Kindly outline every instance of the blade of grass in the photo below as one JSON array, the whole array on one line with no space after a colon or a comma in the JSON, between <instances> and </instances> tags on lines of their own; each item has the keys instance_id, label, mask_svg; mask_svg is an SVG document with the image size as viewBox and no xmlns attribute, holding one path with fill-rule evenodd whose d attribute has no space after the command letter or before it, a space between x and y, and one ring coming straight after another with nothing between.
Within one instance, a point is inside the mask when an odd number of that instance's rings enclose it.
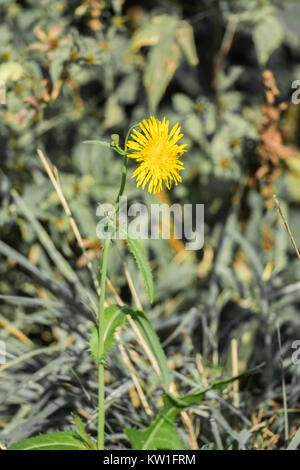
<instances>
[{"instance_id":1,"label":"blade of grass","mask_svg":"<svg viewBox=\"0 0 300 470\"><path fill-rule=\"evenodd\" d=\"M49 347L41 348L37 349L24 354L19 357L18 357L7 363L0 365L0 372L4 371L5 370L31 358L41 354L50 354L64 350L68 346L47 346Z\"/></svg>"},{"instance_id":2,"label":"blade of grass","mask_svg":"<svg viewBox=\"0 0 300 470\"><path fill-rule=\"evenodd\" d=\"M285 226L294 248L296 252L298 258L300 261L300 253L297 247L297 245L293 236L290 228L286 218L283 212L278 199L275 194L274 196L273 194L273 199L279 210L279 212Z\"/></svg>"},{"instance_id":3,"label":"blade of grass","mask_svg":"<svg viewBox=\"0 0 300 470\"><path fill-rule=\"evenodd\" d=\"M92 297L88 293L86 288L81 283L77 275L70 265L57 249L46 231L27 206L25 202L13 188L11 193L16 204L31 224L39 240L50 258L64 277L78 288L79 293L86 302L94 307L94 312L96 312L97 308Z\"/></svg>"},{"instance_id":4,"label":"blade of grass","mask_svg":"<svg viewBox=\"0 0 300 470\"><path fill-rule=\"evenodd\" d=\"M278 341L280 358L281 375L282 383L283 406L284 408L284 421L285 437L285 441L289 440L288 439L289 432L288 431L289 426L288 425L288 421L287 402L286 385L285 380L284 369L282 353L282 348L281 339L280 328L278 323L277 321L276 325Z\"/></svg>"}]
</instances>

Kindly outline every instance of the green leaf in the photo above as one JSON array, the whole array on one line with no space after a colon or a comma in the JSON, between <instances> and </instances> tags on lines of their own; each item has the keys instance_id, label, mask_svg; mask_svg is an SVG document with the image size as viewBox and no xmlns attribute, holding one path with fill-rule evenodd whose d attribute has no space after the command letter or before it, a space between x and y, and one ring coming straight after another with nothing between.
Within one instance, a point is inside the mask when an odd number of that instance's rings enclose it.
<instances>
[{"instance_id":1,"label":"green leaf","mask_svg":"<svg viewBox=\"0 0 300 470\"><path fill-rule=\"evenodd\" d=\"M126 321L126 315L130 315L133 319L136 325L155 358L161 374L162 381L166 387L168 386L171 380L171 372L168 366L166 357L161 345L158 337L148 316L144 312L128 307L109 306L105 310L105 319L104 326L105 330L104 337L104 359L108 353L114 346L114 333L117 327L124 325ZM90 333L89 340L89 350L96 364L98 359L98 331L96 326L93 326Z\"/></svg>"},{"instance_id":2,"label":"green leaf","mask_svg":"<svg viewBox=\"0 0 300 470\"><path fill-rule=\"evenodd\" d=\"M91 450L96 450L96 448L95 444L88 433L87 432L85 428L85 426L82 420L78 415L72 414L73 418L75 422L76 429L78 434L81 438L87 445Z\"/></svg>"},{"instance_id":3,"label":"green leaf","mask_svg":"<svg viewBox=\"0 0 300 470\"><path fill-rule=\"evenodd\" d=\"M194 103L189 97L182 93L177 93L172 96L172 102L175 109L178 113L182 114L186 114L191 113L194 107Z\"/></svg>"},{"instance_id":4,"label":"green leaf","mask_svg":"<svg viewBox=\"0 0 300 470\"><path fill-rule=\"evenodd\" d=\"M60 432L54 432L47 434L34 437L20 441L12 445L8 450L89 450L88 445L82 439L78 434L72 431L64 431Z\"/></svg>"},{"instance_id":5,"label":"green leaf","mask_svg":"<svg viewBox=\"0 0 300 470\"><path fill-rule=\"evenodd\" d=\"M263 21L259 22L257 26L255 27L253 37L256 49L259 62L261 65L265 65L269 58L272 53L279 47L283 40L284 36L283 30L281 25L278 20L274 17L266 17Z\"/></svg>"},{"instance_id":6,"label":"green leaf","mask_svg":"<svg viewBox=\"0 0 300 470\"><path fill-rule=\"evenodd\" d=\"M124 109L119 105L118 98L117 96L113 94L107 99L104 110L104 120L103 124L104 128L109 129L116 126L122 122L124 122L125 116Z\"/></svg>"},{"instance_id":7,"label":"green leaf","mask_svg":"<svg viewBox=\"0 0 300 470\"><path fill-rule=\"evenodd\" d=\"M130 45L132 50L138 50L142 47L147 46L152 46L157 44L160 39L162 30L163 30L162 26L167 23L168 19L168 15L161 15L160 17L156 17L152 19L152 21L136 31L133 36Z\"/></svg>"},{"instance_id":8,"label":"green leaf","mask_svg":"<svg viewBox=\"0 0 300 470\"><path fill-rule=\"evenodd\" d=\"M117 327L122 326L126 321L126 316L122 310L122 309L116 306L110 306L105 309L104 316L104 359L108 353L114 346L115 341L114 337L114 333ZM93 326L90 333L89 340L89 350L94 360L97 365L98 359L98 331L96 326Z\"/></svg>"},{"instance_id":9,"label":"green leaf","mask_svg":"<svg viewBox=\"0 0 300 470\"><path fill-rule=\"evenodd\" d=\"M169 397L165 395L164 398L164 407L156 419L146 430L140 431L128 428L124 429L124 432L134 450L154 450L158 449L177 450L184 450L184 445L175 428L175 419L181 408L176 407Z\"/></svg>"},{"instance_id":10,"label":"green leaf","mask_svg":"<svg viewBox=\"0 0 300 470\"><path fill-rule=\"evenodd\" d=\"M155 420L147 429L141 431L128 428L123 430L134 450L154 450L158 449L177 450L183 450L184 446L175 428L175 419L178 413L188 405L198 403L202 401L205 393L211 390L221 390L226 386L236 380L247 375L257 372L262 366L259 366L241 375L227 379L218 381L205 388L200 389L179 398L175 397L168 393L164 393L164 406Z\"/></svg>"},{"instance_id":11,"label":"green leaf","mask_svg":"<svg viewBox=\"0 0 300 470\"><path fill-rule=\"evenodd\" d=\"M186 57L190 64L194 66L199 64L199 60L197 55L196 44L195 46L193 27L186 21L181 21L177 29L176 34L177 40L181 47Z\"/></svg>"},{"instance_id":12,"label":"green leaf","mask_svg":"<svg viewBox=\"0 0 300 470\"><path fill-rule=\"evenodd\" d=\"M297 450L300 444L300 428L299 428L296 433L293 437L289 444L287 448L287 450Z\"/></svg>"},{"instance_id":13,"label":"green leaf","mask_svg":"<svg viewBox=\"0 0 300 470\"><path fill-rule=\"evenodd\" d=\"M97 366L98 358L98 331L96 326L94 324L91 328L89 335L88 342L88 346L89 352L91 355Z\"/></svg>"},{"instance_id":14,"label":"green leaf","mask_svg":"<svg viewBox=\"0 0 300 470\"><path fill-rule=\"evenodd\" d=\"M57 83L61 76L63 70L64 62L64 58L56 55L54 59L51 63L49 69L50 74L53 86L54 88L57 84Z\"/></svg>"},{"instance_id":15,"label":"green leaf","mask_svg":"<svg viewBox=\"0 0 300 470\"><path fill-rule=\"evenodd\" d=\"M143 247L139 241L139 240L133 240L127 232L126 234L128 246L136 261L139 269L143 277L145 284L146 289L150 302L153 303L154 301L155 295L153 278L151 269Z\"/></svg>"},{"instance_id":16,"label":"green leaf","mask_svg":"<svg viewBox=\"0 0 300 470\"><path fill-rule=\"evenodd\" d=\"M144 74L144 83L148 96L150 111L155 113L160 100L176 70L183 52L191 65L198 65L198 59L194 39L193 28L185 21L179 22L178 17L165 14L153 18L151 22L136 31L131 42L131 48L134 52L144 46L153 46L149 53Z\"/></svg>"},{"instance_id":17,"label":"green leaf","mask_svg":"<svg viewBox=\"0 0 300 470\"><path fill-rule=\"evenodd\" d=\"M166 356L162 347L159 339L154 329L151 321L147 314L139 310L128 307L122 307L122 311L127 314L132 316L133 319L141 334L149 347L155 358L159 369L161 374L161 378L163 383L167 388L170 383L171 379L171 371L168 365Z\"/></svg>"},{"instance_id":18,"label":"green leaf","mask_svg":"<svg viewBox=\"0 0 300 470\"><path fill-rule=\"evenodd\" d=\"M196 142L200 142L203 137L203 128L200 120L196 114L192 113L190 113L186 118L184 126L185 126L185 130L187 134L188 135Z\"/></svg>"},{"instance_id":19,"label":"green leaf","mask_svg":"<svg viewBox=\"0 0 300 470\"><path fill-rule=\"evenodd\" d=\"M179 46L176 42L176 28L178 23L178 19L170 16L167 23L164 22L159 42L152 48L149 54L144 76L144 83L148 97L150 111L155 113L160 100L162 97L178 66L181 56L181 51Z\"/></svg>"}]
</instances>

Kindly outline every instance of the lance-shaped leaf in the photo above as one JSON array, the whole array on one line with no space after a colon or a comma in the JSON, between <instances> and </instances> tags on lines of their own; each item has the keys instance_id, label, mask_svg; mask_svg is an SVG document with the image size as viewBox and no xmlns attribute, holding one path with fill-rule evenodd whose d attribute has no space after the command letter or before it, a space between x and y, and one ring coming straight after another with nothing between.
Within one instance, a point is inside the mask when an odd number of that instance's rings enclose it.
<instances>
[{"instance_id":1,"label":"lance-shaped leaf","mask_svg":"<svg viewBox=\"0 0 300 470\"><path fill-rule=\"evenodd\" d=\"M141 431L128 428L123 430L128 439L133 449L138 450L154 450L158 449L177 450L185 449L183 443L176 430L175 423L175 418L180 411L189 405L199 403L203 400L205 393L211 390L221 390L232 382L250 374L256 373L262 366L259 366L238 376L215 382L206 388L202 388L179 398L175 397L168 393L164 393L164 406L155 420L149 427Z\"/></svg>"},{"instance_id":2,"label":"lance-shaped leaf","mask_svg":"<svg viewBox=\"0 0 300 470\"><path fill-rule=\"evenodd\" d=\"M287 450L297 450L300 445L300 429L299 427L296 433L291 440L287 448Z\"/></svg>"},{"instance_id":3,"label":"lance-shaped leaf","mask_svg":"<svg viewBox=\"0 0 300 470\"><path fill-rule=\"evenodd\" d=\"M153 18L151 22L140 28L135 32L132 38L130 45L133 50L138 50L142 47L147 46L152 46L156 45L159 41L163 32L169 21L170 17L169 15L161 15Z\"/></svg>"},{"instance_id":4,"label":"lance-shaped leaf","mask_svg":"<svg viewBox=\"0 0 300 470\"><path fill-rule=\"evenodd\" d=\"M134 450L154 450L158 449L177 450L184 450L184 445L175 428L175 418L180 410L181 409L174 405L171 399L165 395L164 398L164 407L156 419L146 430L140 431L128 428L124 429L124 432Z\"/></svg>"},{"instance_id":5,"label":"lance-shaped leaf","mask_svg":"<svg viewBox=\"0 0 300 470\"><path fill-rule=\"evenodd\" d=\"M81 418L78 415L72 414L75 424L77 433L86 444L91 450L96 450L96 448L95 444L88 433L85 428L85 425Z\"/></svg>"},{"instance_id":6,"label":"lance-shaped leaf","mask_svg":"<svg viewBox=\"0 0 300 470\"><path fill-rule=\"evenodd\" d=\"M153 278L152 273L148 259L143 246L142 245L139 240L136 240L130 237L130 235L126 231L127 244L137 263L139 269L143 277L146 289L147 294L150 301L152 303L154 302L155 294Z\"/></svg>"},{"instance_id":7,"label":"lance-shaped leaf","mask_svg":"<svg viewBox=\"0 0 300 470\"><path fill-rule=\"evenodd\" d=\"M161 34L159 42L152 48L149 54L144 76L144 83L148 96L149 105L151 112L155 113L160 100L175 72L180 62L181 52L176 40L176 29L178 22L177 18L169 17L168 23L164 24L161 30Z\"/></svg>"},{"instance_id":8,"label":"lance-shaped leaf","mask_svg":"<svg viewBox=\"0 0 300 470\"><path fill-rule=\"evenodd\" d=\"M12 445L8 450L90 450L90 448L84 440L76 433L72 431L63 431L61 432L55 432L26 439L18 442Z\"/></svg>"},{"instance_id":9,"label":"lance-shaped leaf","mask_svg":"<svg viewBox=\"0 0 300 470\"><path fill-rule=\"evenodd\" d=\"M198 59L194 39L193 29L187 22L178 20L177 16L167 15L161 15L153 18L151 22L136 31L131 42L131 49L135 51L144 46L152 46L147 59L144 75L144 83L148 96L150 111L155 114L158 105L179 64L183 52L190 64L193 65L198 65Z\"/></svg>"},{"instance_id":10,"label":"lance-shaped leaf","mask_svg":"<svg viewBox=\"0 0 300 470\"><path fill-rule=\"evenodd\" d=\"M156 362L163 383L167 388L171 380L171 371L168 366L166 357L160 343L159 339L147 314L139 310L128 307L111 306L105 309L104 334L104 358L106 357L110 349L114 348L114 333L117 327L122 326L126 321L126 316L130 315L134 321L136 326L148 347ZM90 333L89 340L89 350L96 364L98 360L98 331L95 325L93 326Z\"/></svg>"},{"instance_id":11,"label":"lance-shaped leaf","mask_svg":"<svg viewBox=\"0 0 300 470\"><path fill-rule=\"evenodd\" d=\"M196 44L195 46L193 27L186 21L181 21L178 26L176 33L177 40L190 64L194 66L199 64L199 60L197 55Z\"/></svg>"},{"instance_id":12,"label":"lance-shaped leaf","mask_svg":"<svg viewBox=\"0 0 300 470\"><path fill-rule=\"evenodd\" d=\"M126 321L126 316L122 309L116 306L110 306L105 309L104 316L104 358L106 357L108 353L114 346L115 340L114 335L116 328L122 326ZM89 340L89 350L96 364L98 360L98 331L96 326L93 326L90 333Z\"/></svg>"},{"instance_id":13,"label":"lance-shaped leaf","mask_svg":"<svg viewBox=\"0 0 300 470\"><path fill-rule=\"evenodd\" d=\"M253 38L259 62L261 65L265 65L268 60L273 52L280 46L283 41L284 37L283 29L280 23L276 17L268 16L262 20L264 21L259 22L255 28L253 34Z\"/></svg>"}]
</instances>

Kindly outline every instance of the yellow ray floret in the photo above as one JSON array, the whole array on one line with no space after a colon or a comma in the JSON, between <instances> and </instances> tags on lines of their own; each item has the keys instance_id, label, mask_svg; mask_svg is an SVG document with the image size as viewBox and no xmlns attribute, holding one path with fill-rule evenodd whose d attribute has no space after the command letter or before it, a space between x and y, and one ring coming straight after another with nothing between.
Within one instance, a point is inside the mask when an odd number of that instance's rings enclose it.
<instances>
[{"instance_id":1,"label":"yellow ray floret","mask_svg":"<svg viewBox=\"0 0 300 470\"><path fill-rule=\"evenodd\" d=\"M183 136L178 122L169 133L169 121L164 118L161 122L154 117L152 115L149 120L143 120L139 125L141 133L134 129L130 136L131 140L128 141L127 147L135 152L128 153L128 157L134 158L139 165L132 177L136 177L137 187L141 185L143 190L149 181L148 192L155 194L163 189L162 185L163 181L169 190L174 182L176 186L182 179L179 173L184 168L183 164L179 159L182 154L187 151L185 148L187 144L178 145L177 143Z\"/></svg>"}]
</instances>

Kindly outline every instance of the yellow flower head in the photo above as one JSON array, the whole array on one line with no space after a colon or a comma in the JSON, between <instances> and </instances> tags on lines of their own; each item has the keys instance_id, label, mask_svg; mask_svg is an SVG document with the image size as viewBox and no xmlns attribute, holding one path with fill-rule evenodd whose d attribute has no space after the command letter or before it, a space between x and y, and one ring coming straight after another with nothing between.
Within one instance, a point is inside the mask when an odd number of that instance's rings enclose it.
<instances>
[{"instance_id":1,"label":"yellow flower head","mask_svg":"<svg viewBox=\"0 0 300 470\"><path fill-rule=\"evenodd\" d=\"M148 191L153 194L162 191L162 181L166 184L167 188L170 189L174 180L176 186L182 179L179 173L184 167L182 162L179 159L182 154L186 152L185 148L187 144L179 145L177 143L182 137L181 129L178 122L169 133L169 121L164 118L163 121L158 121L155 117L151 116L150 120L144 120L138 124L142 132L139 132L135 128L130 136L133 140L129 140L127 146L135 152L129 154L128 157L135 158L139 165L132 177L136 177L137 187L141 185L143 190L149 181Z\"/></svg>"}]
</instances>

